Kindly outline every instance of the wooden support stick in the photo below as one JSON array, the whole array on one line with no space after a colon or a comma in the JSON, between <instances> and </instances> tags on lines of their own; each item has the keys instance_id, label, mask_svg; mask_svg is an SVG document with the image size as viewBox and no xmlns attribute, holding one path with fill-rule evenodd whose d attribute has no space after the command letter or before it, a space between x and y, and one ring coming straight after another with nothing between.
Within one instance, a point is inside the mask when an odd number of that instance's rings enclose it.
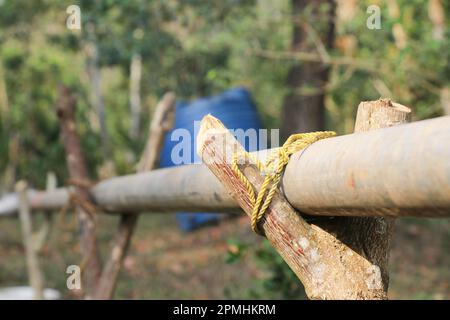
<instances>
[{"instance_id":1,"label":"wooden support stick","mask_svg":"<svg viewBox=\"0 0 450 320\"><path fill-rule=\"evenodd\" d=\"M128 250L131 238L138 220L138 214L122 214L118 229L114 238L110 257L106 263L94 296L97 299L112 299L122 262L125 257ZM173 93L167 92L157 106L152 119L149 129L148 138L146 146L137 170L139 172L144 172L156 168L160 152L165 135L173 126L175 107L175 97Z\"/></svg>"},{"instance_id":2,"label":"wooden support stick","mask_svg":"<svg viewBox=\"0 0 450 320\"><path fill-rule=\"evenodd\" d=\"M44 246L49 239L51 232L52 227L53 215L49 212L44 212L44 220L40 228L33 236L35 240L35 246L39 252ZM57 186L57 180L56 176L54 172L47 172L46 191L51 192L55 190Z\"/></svg>"},{"instance_id":3,"label":"wooden support stick","mask_svg":"<svg viewBox=\"0 0 450 320\"><path fill-rule=\"evenodd\" d=\"M29 280L34 293L34 300L40 300L44 299L43 292L43 277L39 265L37 249L33 240L32 222L30 212L30 210L26 193L27 185L25 181L19 181L16 185L15 189L19 196L19 214L21 223L23 238L26 254L26 260Z\"/></svg>"},{"instance_id":4,"label":"wooden support stick","mask_svg":"<svg viewBox=\"0 0 450 320\"><path fill-rule=\"evenodd\" d=\"M385 298L387 298L389 279L388 263L389 257L389 250L394 221L394 217L335 217L337 218L316 223L323 228L334 235L343 242L355 251L361 257L380 269L380 273L377 281L382 281ZM387 99L381 99L377 101L362 102L359 106L355 123L355 133L365 132L371 130L394 126L410 121L411 110L404 106L394 103ZM359 263L356 259L354 263Z\"/></svg>"},{"instance_id":5,"label":"wooden support stick","mask_svg":"<svg viewBox=\"0 0 450 320\"><path fill-rule=\"evenodd\" d=\"M373 264L379 267L381 271L381 277L386 295L388 290L389 282L389 272L388 268L390 244L394 223L394 217L355 217L346 222L347 226L341 229L345 230L346 238L340 238L341 241L348 241L348 243L359 243L359 245L351 248L361 254ZM399 104L386 99L382 99L377 101L362 102L359 106L355 123L355 133L389 127L406 123L411 120L411 109Z\"/></svg>"},{"instance_id":6,"label":"wooden support stick","mask_svg":"<svg viewBox=\"0 0 450 320\"><path fill-rule=\"evenodd\" d=\"M160 154L166 133L171 130L174 124L175 114L175 95L171 92L167 92L156 106L151 123L150 124L148 135L148 139L142 156L137 168L137 172L143 172L152 170L156 168L158 164Z\"/></svg>"},{"instance_id":7,"label":"wooden support stick","mask_svg":"<svg viewBox=\"0 0 450 320\"><path fill-rule=\"evenodd\" d=\"M277 192L272 201L260 225L266 237L303 283L308 297L312 299L379 299L384 297L383 287L377 276L381 272L378 268L357 255L357 253L318 226L308 224L295 210L288 202L281 193ZM205 163L249 216L252 211L252 204L245 185L241 181L231 167L233 154L237 152L244 152L243 148L223 125L220 121L209 115L202 120L197 142L198 148L197 152ZM250 163L240 164L240 169L248 179L256 191L260 189L264 179L261 175L256 166Z\"/></svg>"},{"instance_id":8,"label":"wooden support stick","mask_svg":"<svg viewBox=\"0 0 450 320\"><path fill-rule=\"evenodd\" d=\"M85 204L89 204L91 200L88 190L76 185L74 195L77 199L76 210L79 223L82 250L83 254L83 272L85 275L85 290L86 298L90 298L100 275L101 269L101 265L96 236L95 232L96 228L95 216L95 212L91 212ZM57 112L60 121L61 135L66 155L67 166L69 171L70 178L74 181L87 182L89 178L84 157L82 153L79 138L75 126L75 115L76 101L75 97L71 94L70 89L64 86L60 86L58 91Z\"/></svg>"}]
</instances>

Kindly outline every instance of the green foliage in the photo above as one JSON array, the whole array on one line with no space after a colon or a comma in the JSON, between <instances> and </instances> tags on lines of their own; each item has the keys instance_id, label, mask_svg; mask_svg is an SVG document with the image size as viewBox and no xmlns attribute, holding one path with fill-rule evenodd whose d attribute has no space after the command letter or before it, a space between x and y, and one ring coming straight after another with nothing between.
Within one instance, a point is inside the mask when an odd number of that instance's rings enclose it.
<instances>
[{"instance_id":1,"label":"green foliage","mask_svg":"<svg viewBox=\"0 0 450 320\"><path fill-rule=\"evenodd\" d=\"M279 299L304 299L306 296L303 288L297 277L266 239L264 241L263 246L256 254L256 258L263 268L267 269L269 272L269 276L263 280L261 293L253 289L253 292L256 298L266 298L268 295Z\"/></svg>"},{"instance_id":2,"label":"green foliage","mask_svg":"<svg viewBox=\"0 0 450 320\"><path fill-rule=\"evenodd\" d=\"M270 244L265 238L261 246L257 249L253 258L266 277L261 281L249 281L248 297L254 299L303 299L306 297L303 288L299 282L297 277L286 264L281 257ZM228 249L225 259L225 263L235 263L244 259L245 255L248 255L248 244L235 239L230 239L227 241Z\"/></svg>"}]
</instances>

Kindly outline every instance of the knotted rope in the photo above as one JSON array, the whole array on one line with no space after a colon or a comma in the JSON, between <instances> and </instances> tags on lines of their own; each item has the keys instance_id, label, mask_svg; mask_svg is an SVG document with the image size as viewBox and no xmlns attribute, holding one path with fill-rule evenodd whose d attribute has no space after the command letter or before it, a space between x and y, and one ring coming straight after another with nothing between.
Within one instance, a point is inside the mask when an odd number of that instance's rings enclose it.
<instances>
[{"instance_id":1,"label":"knotted rope","mask_svg":"<svg viewBox=\"0 0 450 320\"><path fill-rule=\"evenodd\" d=\"M263 217L273 198L277 189L285 167L289 161L291 155L307 147L313 143L319 140L331 137L337 134L332 131L321 131L319 132L303 133L291 135L281 147L273 150L267 158L264 164L260 162L257 158L248 152L234 153L231 167L232 169L247 189L250 200L252 204L251 225L254 232L262 236L263 234L257 225ZM245 175L243 174L238 165L239 161L247 161L248 159L252 162L265 177L264 181L257 195L255 193L252 185Z\"/></svg>"}]
</instances>

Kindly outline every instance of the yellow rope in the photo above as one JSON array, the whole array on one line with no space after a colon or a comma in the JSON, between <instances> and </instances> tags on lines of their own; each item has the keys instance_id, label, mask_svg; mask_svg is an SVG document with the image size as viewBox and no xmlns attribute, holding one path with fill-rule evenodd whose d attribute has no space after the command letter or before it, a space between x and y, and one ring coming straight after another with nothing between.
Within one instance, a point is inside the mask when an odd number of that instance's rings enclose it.
<instances>
[{"instance_id":1,"label":"yellow rope","mask_svg":"<svg viewBox=\"0 0 450 320\"><path fill-rule=\"evenodd\" d=\"M336 133L331 131L318 132L304 133L291 135L281 147L273 150L269 155L264 164L251 154L246 152L242 154L233 154L232 169L247 189L250 200L253 205L251 219L252 230L258 234L263 235L258 226L259 221L261 220L270 204L273 197L277 189L282 176L283 171L288 162L291 155L303 149L317 141L323 139L336 135ZM257 195L255 193L252 185L245 175L241 171L238 165L239 161L245 161L243 163L250 161L257 166L258 170L265 175L264 181Z\"/></svg>"}]
</instances>

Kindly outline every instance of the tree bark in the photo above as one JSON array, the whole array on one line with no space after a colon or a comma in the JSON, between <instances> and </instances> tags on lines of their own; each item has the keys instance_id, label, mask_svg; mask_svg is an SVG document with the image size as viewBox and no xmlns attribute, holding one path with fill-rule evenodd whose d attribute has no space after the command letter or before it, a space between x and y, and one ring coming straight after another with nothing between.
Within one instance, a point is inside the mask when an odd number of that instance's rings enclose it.
<instances>
[{"instance_id":1,"label":"tree bark","mask_svg":"<svg viewBox=\"0 0 450 320\"><path fill-rule=\"evenodd\" d=\"M61 132L61 136L65 149L67 165L70 177L73 181L84 182L89 181L85 160L81 150L79 138L76 132L75 121L76 98L71 94L69 87L60 86L58 91L57 112L60 122ZM85 280L85 292L87 297L90 298L100 274L101 268L100 258L97 246L96 231L95 213L88 210L85 204L89 204L91 200L88 190L76 185L74 192L77 201L76 210L78 218L82 252L83 256Z\"/></svg>"},{"instance_id":2,"label":"tree bark","mask_svg":"<svg viewBox=\"0 0 450 320\"><path fill-rule=\"evenodd\" d=\"M122 263L126 255L130 244L131 238L138 220L138 214L122 214L118 229L115 236L110 256L104 268L94 296L97 299L112 299ZM148 140L140 162L137 169L138 173L148 171L157 167L158 163L158 159L165 135L173 126L175 107L175 98L174 94L169 92L165 94L163 98L158 104L149 128Z\"/></svg>"},{"instance_id":3,"label":"tree bark","mask_svg":"<svg viewBox=\"0 0 450 320\"><path fill-rule=\"evenodd\" d=\"M329 68L327 65L321 62L310 62L303 64L293 66L289 72L287 82L287 86L290 91L285 97L283 105L281 135L282 139L287 139L289 135L296 133L323 130L325 123L324 92L324 88L328 80ZM310 28L314 27L318 36L317 41L321 42L322 48L326 49L332 46L334 34L334 20L335 5L333 0L292 0L292 10L295 17L291 49L294 53L299 52L314 53L317 49L317 44L311 38L310 34L305 27L305 23L297 17L307 8L311 10L311 18ZM320 9L322 5L328 5L329 8L325 15Z\"/></svg>"}]
</instances>

